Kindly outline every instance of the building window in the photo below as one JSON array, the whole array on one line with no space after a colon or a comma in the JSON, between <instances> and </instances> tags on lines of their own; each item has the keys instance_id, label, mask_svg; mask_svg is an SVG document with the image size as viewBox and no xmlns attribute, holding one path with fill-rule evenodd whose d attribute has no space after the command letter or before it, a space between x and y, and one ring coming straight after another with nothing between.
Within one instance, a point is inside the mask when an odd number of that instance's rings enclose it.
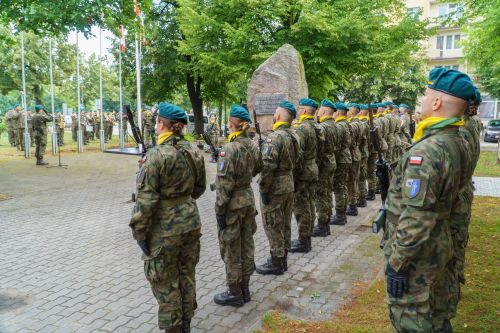
<instances>
[{"instance_id":1,"label":"building window","mask_svg":"<svg viewBox=\"0 0 500 333\"><path fill-rule=\"evenodd\" d=\"M437 66L440 67L447 69L450 69L459 70L459 65L448 65L444 66Z\"/></svg>"},{"instance_id":2,"label":"building window","mask_svg":"<svg viewBox=\"0 0 500 333\"><path fill-rule=\"evenodd\" d=\"M460 49L461 47L461 35L459 34L454 36L454 48L456 49Z\"/></svg>"},{"instance_id":3,"label":"building window","mask_svg":"<svg viewBox=\"0 0 500 333\"><path fill-rule=\"evenodd\" d=\"M437 38L437 42L436 49L441 50L445 49L444 48L444 36L438 36Z\"/></svg>"},{"instance_id":4,"label":"building window","mask_svg":"<svg viewBox=\"0 0 500 333\"><path fill-rule=\"evenodd\" d=\"M453 47L453 35L447 35L446 38L446 49L452 49Z\"/></svg>"},{"instance_id":5,"label":"building window","mask_svg":"<svg viewBox=\"0 0 500 333\"><path fill-rule=\"evenodd\" d=\"M453 35L437 36L437 38L436 49L440 50L444 50L444 49L448 50L455 49L460 49L461 47L461 36L462 35L458 34L457 35Z\"/></svg>"},{"instance_id":6,"label":"building window","mask_svg":"<svg viewBox=\"0 0 500 333\"><path fill-rule=\"evenodd\" d=\"M438 15L440 19L445 19L449 18L456 19L461 18L463 13L463 6L459 4L440 4L438 10Z\"/></svg>"},{"instance_id":7,"label":"building window","mask_svg":"<svg viewBox=\"0 0 500 333\"><path fill-rule=\"evenodd\" d=\"M408 8L408 15L413 18L413 19L418 21L420 20L420 16L422 9L421 7L411 7L413 8Z\"/></svg>"}]
</instances>

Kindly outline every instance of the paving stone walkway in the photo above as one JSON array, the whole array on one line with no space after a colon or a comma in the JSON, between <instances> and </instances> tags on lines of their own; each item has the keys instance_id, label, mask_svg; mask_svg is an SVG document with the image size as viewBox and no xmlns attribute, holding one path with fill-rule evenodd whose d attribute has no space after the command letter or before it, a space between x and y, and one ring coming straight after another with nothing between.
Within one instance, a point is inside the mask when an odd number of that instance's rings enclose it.
<instances>
[{"instance_id":1,"label":"paving stone walkway","mask_svg":"<svg viewBox=\"0 0 500 333\"><path fill-rule=\"evenodd\" d=\"M474 194L477 196L487 196L500 197L500 177L473 177L473 180L475 189Z\"/></svg>"},{"instance_id":2,"label":"paving stone walkway","mask_svg":"<svg viewBox=\"0 0 500 333\"><path fill-rule=\"evenodd\" d=\"M35 167L33 160L16 159L0 162L0 192L12 197L0 203L0 333L24 332L157 332L157 305L143 274L139 250L132 238L128 225L131 210L130 193L134 186L134 174L137 164L137 157L94 153L63 155L63 162L70 166L66 169ZM332 227L332 237L313 239L313 251L307 254L290 254L288 273L278 277L254 275L251 281L252 301L240 308L216 306L212 300L214 294L225 289L223 262L220 258L213 207L216 195L208 190L198 202L202 220L201 258L197 270L198 309L192 323L194 332L246 332L258 327L263 314L270 309L279 308L292 316L304 319L326 319L338 308L357 281L371 279L381 267L381 254L378 248L379 235L373 235L367 224L370 215L375 214L379 202L372 202L368 208L360 209L360 217L350 218L347 227ZM268 255L269 247L259 214L257 221L259 227L255 237L257 263L262 263ZM215 165L207 163L209 183L214 180ZM49 163L57 163L56 158L48 156ZM296 226L294 221L293 233L296 238Z\"/></svg>"}]
</instances>

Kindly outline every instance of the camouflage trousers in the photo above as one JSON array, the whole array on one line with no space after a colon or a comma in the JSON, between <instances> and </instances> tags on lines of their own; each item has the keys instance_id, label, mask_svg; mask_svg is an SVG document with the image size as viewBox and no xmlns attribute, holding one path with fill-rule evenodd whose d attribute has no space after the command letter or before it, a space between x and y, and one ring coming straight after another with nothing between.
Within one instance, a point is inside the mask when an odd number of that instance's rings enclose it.
<instances>
[{"instance_id":1,"label":"camouflage trousers","mask_svg":"<svg viewBox=\"0 0 500 333\"><path fill-rule=\"evenodd\" d=\"M11 145L16 145L16 135L14 129L10 128L6 131L8 132L8 140Z\"/></svg>"},{"instance_id":2,"label":"camouflage trousers","mask_svg":"<svg viewBox=\"0 0 500 333\"><path fill-rule=\"evenodd\" d=\"M151 257L146 257L144 261L144 269L145 275L151 286L154 295L159 305L158 316L158 320L160 329L168 329L182 324L182 319L188 319L192 318L197 307L196 296L195 268L199 260L200 250L200 229L195 230L179 235L157 239L150 246L152 253Z\"/></svg>"},{"instance_id":3,"label":"camouflage trousers","mask_svg":"<svg viewBox=\"0 0 500 333\"><path fill-rule=\"evenodd\" d=\"M334 208L333 203L332 193L333 183L333 173L327 173L324 175L320 175L320 178L317 184L316 199L316 207L318 222L319 225L326 225L328 222Z\"/></svg>"},{"instance_id":4,"label":"camouflage trousers","mask_svg":"<svg viewBox=\"0 0 500 333\"><path fill-rule=\"evenodd\" d=\"M226 229L218 231L219 243L221 256L225 264L227 285L237 284L241 283L243 277L247 277L251 276L255 269L254 253L255 251L253 236L258 228L255 221L256 211L254 205L235 210L226 211Z\"/></svg>"},{"instance_id":5,"label":"camouflage trousers","mask_svg":"<svg viewBox=\"0 0 500 333\"><path fill-rule=\"evenodd\" d=\"M359 176L358 180L357 189L357 197L358 201L366 197L367 193L367 169L368 157L363 157L360 162Z\"/></svg>"},{"instance_id":6,"label":"camouflage trousers","mask_svg":"<svg viewBox=\"0 0 500 333\"><path fill-rule=\"evenodd\" d=\"M72 127L72 139L75 143L77 140L77 135L78 127Z\"/></svg>"},{"instance_id":7,"label":"camouflage trousers","mask_svg":"<svg viewBox=\"0 0 500 333\"><path fill-rule=\"evenodd\" d=\"M19 128L15 130L15 142L16 146L23 148L24 146L24 139L25 129L23 128Z\"/></svg>"},{"instance_id":8,"label":"camouflage trousers","mask_svg":"<svg viewBox=\"0 0 500 333\"><path fill-rule=\"evenodd\" d=\"M35 157L39 159L43 159L45 153L47 142L47 136L46 134L42 135L39 135L39 134L35 136L35 143L36 147L35 152Z\"/></svg>"},{"instance_id":9,"label":"camouflage trousers","mask_svg":"<svg viewBox=\"0 0 500 333\"><path fill-rule=\"evenodd\" d=\"M358 189L360 169L360 161L353 161L349 170L349 177L347 182L347 186L348 204L351 205L356 205L358 199Z\"/></svg>"},{"instance_id":10,"label":"camouflage trousers","mask_svg":"<svg viewBox=\"0 0 500 333\"><path fill-rule=\"evenodd\" d=\"M334 175L334 179L333 190L335 198L335 207L337 210L341 210L345 211L347 207L347 183L346 176L348 175L351 164L343 163L338 163Z\"/></svg>"},{"instance_id":11,"label":"camouflage trousers","mask_svg":"<svg viewBox=\"0 0 500 333\"><path fill-rule=\"evenodd\" d=\"M376 166L377 154L375 153L371 153L368 158L367 165L367 173L368 189L372 191L376 190L378 186L378 181L376 175Z\"/></svg>"},{"instance_id":12,"label":"camouflage trousers","mask_svg":"<svg viewBox=\"0 0 500 333\"><path fill-rule=\"evenodd\" d=\"M57 133L58 145L64 145L64 128L60 129L62 128L57 128Z\"/></svg>"},{"instance_id":13,"label":"camouflage trousers","mask_svg":"<svg viewBox=\"0 0 500 333\"><path fill-rule=\"evenodd\" d=\"M278 195L274 194L271 195L271 201L268 205L264 205L261 201L261 207L263 224L266 235L270 244L270 251L273 256L283 258L285 254L285 250L289 249L291 245L291 225L292 211L294 203L294 193L287 193Z\"/></svg>"},{"instance_id":14,"label":"camouflage trousers","mask_svg":"<svg viewBox=\"0 0 500 333\"><path fill-rule=\"evenodd\" d=\"M313 180L314 181L297 181L294 195L295 201L294 199L293 213L297 221L299 236L306 238L311 237L311 235L316 215L316 209L315 205L316 201L316 189L317 181Z\"/></svg>"}]
</instances>

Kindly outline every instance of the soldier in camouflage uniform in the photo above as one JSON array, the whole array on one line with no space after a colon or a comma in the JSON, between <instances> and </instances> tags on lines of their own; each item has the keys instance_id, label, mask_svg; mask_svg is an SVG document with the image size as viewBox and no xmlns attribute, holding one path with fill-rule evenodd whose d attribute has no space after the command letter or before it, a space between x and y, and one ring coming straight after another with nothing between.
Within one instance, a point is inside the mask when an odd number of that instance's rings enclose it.
<instances>
[{"instance_id":1,"label":"soldier in camouflage uniform","mask_svg":"<svg viewBox=\"0 0 500 333\"><path fill-rule=\"evenodd\" d=\"M294 172L294 180L295 186L294 199L295 197L293 212L297 221L298 227L298 239L293 241L291 246L288 252L295 253L308 253L311 249L311 236L313 229L316 216L315 204L316 198L316 187L318 179L318 155L322 148L324 141L324 135L321 128L315 120L315 113L318 106L317 102L308 98L303 98L299 100L299 118L296 127L296 133L299 138L301 153L301 157Z\"/></svg>"},{"instance_id":2,"label":"soldier in camouflage uniform","mask_svg":"<svg viewBox=\"0 0 500 333\"><path fill-rule=\"evenodd\" d=\"M459 129L464 123L461 118L470 100L474 98L474 88L472 82L468 76L458 71L435 67L429 75L429 84L422 102L422 121L419 125L415 134L415 142L402 157L394 172L389 190L387 204L387 216L384 252L385 256L388 300L391 323L395 332L452 332L451 324L442 313L442 305L449 301L449 296L445 294L441 287L453 255L453 240L450 234L452 214L458 195L466 185L470 178L470 170L463 169L468 163L468 144L460 134Z\"/></svg>"},{"instance_id":3,"label":"soldier in camouflage uniform","mask_svg":"<svg viewBox=\"0 0 500 333\"><path fill-rule=\"evenodd\" d=\"M259 188L261 199L262 218L265 232L270 244L270 251L271 257L263 264L256 267L256 271L260 274L269 274L282 275L287 268L287 252L291 244L291 222L294 199L294 168L300 159L300 149L299 138L291 127L291 123L296 116L296 110L292 103L283 100L275 111L273 130L266 139L261 148L263 165L259 181Z\"/></svg>"},{"instance_id":4,"label":"soldier in camouflage uniform","mask_svg":"<svg viewBox=\"0 0 500 333\"><path fill-rule=\"evenodd\" d=\"M328 99L324 99L318 112L317 116L324 135L324 142L321 150L318 155L319 164L318 165L319 173L317 190L316 195L316 206L318 223L313 230L312 237L325 237L330 235L330 229L329 222L332 216L333 208L333 202L332 195L333 189L334 175L336 168L336 153L339 143L338 134L333 118L335 104Z\"/></svg>"},{"instance_id":5,"label":"soldier in camouflage uniform","mask_svg":"<svg viewBox=\"0 0 500 333\"><path fill-rule=\"evenodd\" d=\"M360 132L359 147L361 156L359 176L357 184L357 198L356 207L366 207L367 205L366 199L367 193L367 181L368 159L370 155L369 145L369 141L370 135L369 133L370 129L368 121L369 121L368 112L368 105L357 104L353 111L352 111L355 115L355 119L360 127Z\"/></svg>"},{"instance_id":6,"label":"soldier in camouflage uniform","mask_svg":"<svg viewBox=\"0 0 500 333\"><path fill-rule=\"evenodd\" d=\"M13 108L6 113L5 117L5 121L7 129L8 135L8 140L12 148L16 146L16 143L14 127L14 121L13 117L15 110Z\"/></svg>"},{"instance_id":7,"label":"soldier in camouflage uniform","mask_svg":"<svg viewBox=\"0 0 500 333\"><path fill-rule=\"evenodd\" d=\"M351 130L347 120L346 114L348 109L346 105L342 103L335 104L336 110L334 114L335 124L338 134L339 149L336 155L336 162L337 164L334 176L334 183L333 190L335 198L335 207L336 213L331 219L330 224L335 225L345 225L347 222L346 214L347 202L347 183L346 176L348 176L352 161L351 151L350 151L352 136Z\"/></svg>"},{"instance_id":8,"label":"soldier in camouflage uniform","mask_svg":"<svg viewBox=\"0 0 500 333\"><path fill-rule=\"evenodd\" d=\"M387 119L389 124L388 143L388 152L389 157L386 159L391 163L391 167L394 168L398 160L401 143L399 137L399 131L400 123L398 115L394 113L394 104L391 102L386 102L385 105L387 109L385 118Z\"/></svg>"},{"instance_id":9,"label":"soldier in camouflage uniform","mask_svg":"<svg viewBox=\"0 0 500 333\"><path fill-rule=\"evenodd\" d=\"M48 115L43 106L41 105L36 105L35 109L36 113L32 116L32 124L35 136L35 146L36 144L35 156L37 159L36 165L47 165L48 163L43 160L47 143L47 122L52 122L52 117Z\"/></svg>"},{"instance_id":10,"label":"soldier in camouflage uniform","mask_svg":"<svg viewBox=\"0 0 500 333\"><path fill-rule=\"evenodd\" d=\"M64 146L64 129L65 127L64 118L63 116L60 112L56 114L55 121L55 128L57 135L58 146Z\"/></svg>"},{"instance_id":11,"label":"soldier in camouflage uniform","mask_svg":"<svg viewBox=\"0 0 500 333\"><path fill-rule=\"evenodd\" d=\"M256 212L254 194L251 187L252 178L260 172L262 165L259 148L256 143L249 138L247 132L250 127L251 119L247 110L239 105L233 105L230 110L229 121L230 134L228 140L219 153L216 182L215 183L217 194L216 198L215 211L218 224L218 232L221 255L226 267L226 279L228 290L214 296L214 303L221 305L241 306L251 300L249 286L250 277L255 269L254 254L255 250L253 236L257 229L255 220Z\"/></svg>"},{"instance_id":12,"label":"soldier in camouflage uniform","mask_svg":"<svg viewBox=\"0 0 500 333\"><path fill-rule=\"evenodd\" d=\"M72 139L75 143L77 140L78 120L78 117L77 113L72 113L71 116L72 123L71 127L72 135Z\"/></svg>"},{"instance_id":13,"label":"soldier in camouflage uniform","mask_svg":"<svg viewBox=\"0 0 500 333\"><path fill-rule=\"evenodd\" d=\"M355 103L354 106L349 106L349 110L347 113L349 127L351 131L351 146L350 148L352 161L351 166L348 171L347 190L347 200L348 206L346 211L346 215L353 216L358 216L357 204L358 186L361 158L360 146L363 127L355 117L359 111L359 109Z\"/></svg>"},{"instance_id":14,"label":"soldier in camouflage uniform","mask_svg":"<svg viewBox=\"0 0 500 333\"><path fill-rule=\"evenodd\" d=\"M383 156L385 160L390 161L390 151L388 143L389 138L390 134L390 120L385 117L386 110L385 103L376 103L377 112L374 116L374 124L377 128L378 140L381 151ZM376 179L374 192L380 195L380 185L377 178Z\"/></svg>"},{"instance_id":15,"label":"soldier in camouflage uniform","mask_svg":"<svg viewBox=\"0 0 500 333\"><path fill-rule=\"evenodd\" d=\"M400 130L399 134L401 143L401 156L411 144L412 143L412 139L410 133L410 127L409 106L405 104L401 104L400 107L401 114L400 117L401 122L400 126Z\"/></svg>"},{"instance_id":16,"label":"soldier in camouflage uniform","mask_svg":"<svg viewBox=\"0 0 500 333\"><path fill-rule=\"evenodd\" d=\"M158 319L160 328L172 333L190 332L190 322L197 306L196 299L195 268L199 260L200 249L201 223L198 209L195 201L204 193L206 185L206 177L203 157L198 148L183 138L182 131L187 122L187 114L179 107L162 101L159 105L159 118L157 122L159 137L158 145L148 150L141 163L137 178L137 200L132 212L130 223L133 235L143 253L145 275L159 304Z\"/></svg>"}]
</instances>

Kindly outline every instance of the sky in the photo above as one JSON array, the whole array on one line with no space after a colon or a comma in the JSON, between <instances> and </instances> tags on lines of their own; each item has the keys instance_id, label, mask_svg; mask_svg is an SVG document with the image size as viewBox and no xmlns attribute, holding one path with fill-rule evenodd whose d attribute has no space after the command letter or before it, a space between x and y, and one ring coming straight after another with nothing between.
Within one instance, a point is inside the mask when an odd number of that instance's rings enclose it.
<instances>
[{"instance_id":1,"label":"sky","mask_svg":"<svg viewBox=\"0 0 500 333\"><path fill-rule=\"evenodd\" d=\"M94 53L98 56L99 54L99 27L92 27L92 33L94 36L87 39L80 33L78 38L79 40L79 46L80 50L85 56L87 58ZM117 38L111 32L107 30L102 30L102 55L104 56L111 55L108 51L112 45L110 41ZM76 32L73 31L69 33L68 39L69 43L76 44Z\"/></svg>"}]
</instances>

